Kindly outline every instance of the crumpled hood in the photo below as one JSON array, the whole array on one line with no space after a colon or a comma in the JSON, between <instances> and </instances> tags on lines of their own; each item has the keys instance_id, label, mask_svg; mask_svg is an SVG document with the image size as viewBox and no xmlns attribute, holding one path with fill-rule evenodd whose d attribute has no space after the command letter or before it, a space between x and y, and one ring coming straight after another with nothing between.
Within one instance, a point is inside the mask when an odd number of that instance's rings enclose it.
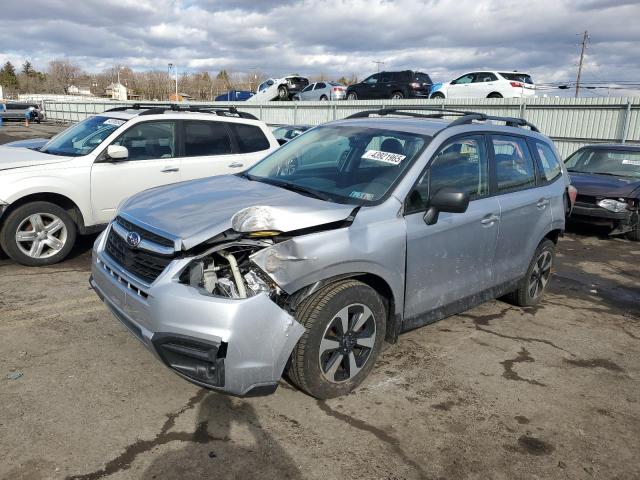
<instances>
[{"instance_id":1,"label":"crumpled hood","mask_svg":"<svg viewBox=\"0 0 640 480\"><path fill-rule=\"evenodd\" d=\"M118 212L141 226L149 226L180 239L183 249L189 249L232 227L232 220L236 213L242 212L234 224L259 225L261 229L270 229L282 231L292 231L344 220L351 214L355 206L329 202L302 195L282 188L232 175L223 175L150 189L133 196L122 205Z\"/></svg>"},{"instance_id":2,"label":"crumpled hood","mask_svg":"<svg viewBox=\"0 0 640 480\"><path fill-rule=\"evenodd\" d=\"M25 167L64 162L70 160L70 157L60 156L48 154L26 148L14 147L10 147L4 146L0 146L0 170L4 170Z\"/></svg>"},{"instance_id":3,"label":"crumpled hood","mask_svg":"<svg viewBox=\"0 0 640 480\"><path fill-rule=\"evenodd\" d=\"M579 195L597 196L602 197L616 198L620 197L625 198L630 197L635 190L640 188L640 179L633 178L573 172L569 172L572 184L578 191Z\"/></svg>"}]
</instances>

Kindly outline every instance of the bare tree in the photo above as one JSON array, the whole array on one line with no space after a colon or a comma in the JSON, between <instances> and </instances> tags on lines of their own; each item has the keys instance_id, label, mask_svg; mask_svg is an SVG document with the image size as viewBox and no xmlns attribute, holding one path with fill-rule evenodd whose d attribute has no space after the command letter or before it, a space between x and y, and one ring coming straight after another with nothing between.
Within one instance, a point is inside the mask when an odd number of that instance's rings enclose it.
<instances>
[{"instance_id":1,"label":"bare tree","mask_svg":"<svg viewBox=\"0 0 640 480\"><path fill-rule=\"evenodd\" d=\"M81 73L84 73L79 66L68 61L56 59L51 61L48 66L46 86L48 91L52 93L66 94L68 92L68 88Z\"/></svg>"}]
</instances>

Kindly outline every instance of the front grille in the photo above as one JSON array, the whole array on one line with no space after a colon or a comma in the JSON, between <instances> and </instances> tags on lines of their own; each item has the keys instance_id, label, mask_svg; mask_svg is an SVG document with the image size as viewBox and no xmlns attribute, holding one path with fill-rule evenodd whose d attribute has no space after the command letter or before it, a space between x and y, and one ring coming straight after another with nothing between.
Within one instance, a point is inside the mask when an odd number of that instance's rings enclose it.
<instances>
[{"instance_id":1,"label":"front grille","mask_svg":"<svg viewBox=\"0 0 640 480\"><path fill-rule=\"evenodd\" d=\"M147 240L156 244L164 246L173 248L175 243L171 240L151 232L140 227L128 221L121 217L117 217L116 222L128 231L138 233L143 240Z\"/></svg>"},{"instance_id":2,"label":"front grille","mask_svg":"<svg viewBox=\"0 0 640 480\"><path fill-rule=\"evenodd\" d=\"M144 251L136 248L129 247L125 240L112 229L110 230L106 243L105 250L109 257L128 272L148 283L152 283L162 272L173 259L173 255L163 255L153 252Z\"/></svg>"},{"instance_id":3,"label":"front grille","mask_svg":"<svg viewBox=\"0 0 640 480\"><path fill-rule=\"evenodd\" d=\"M593 196L578 194L576 198L576 203L596 205L597 201L597 197Z\"/></svg>"}]
</instances>

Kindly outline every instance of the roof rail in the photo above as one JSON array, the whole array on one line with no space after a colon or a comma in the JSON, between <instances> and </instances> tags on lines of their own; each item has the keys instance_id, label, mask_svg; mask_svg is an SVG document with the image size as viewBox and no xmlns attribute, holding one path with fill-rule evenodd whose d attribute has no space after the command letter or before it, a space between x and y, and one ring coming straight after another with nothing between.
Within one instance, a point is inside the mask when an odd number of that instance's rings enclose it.
<instances>
[{"instance_id":1,"label":"roof rail","mask_svg":"<svg viewBox=\"0 0 640 480\"><path fill-rule=\"evenodd\" d=\"M168 111L177 112L194 112L215 114L219 116L229 116L255 120L259 120L257 117L247 112L242 112L233 107L222 107L214 105L164 104L142 104L136 103L129 106L117 107L105 111L108 112L131 110L144 110L139 115L147 115L162 114Z\"/></svg>"},{"instance_id":2,"label":"roof rail","mask_svg":"<svg viewBox=\"0 0 640 480\"><path fill-rule=\"evenodd\" d=\"M500 121L504 122L506 126L517 127L528 127L535 132L539 132L537 127L524 119L513 117L506 117L489 115L477 112L449 109L419 105L419 106L390 107L377 110L368 110L356 113L347 117L347 119L360 118L366 118L372 115L386 116L390 114L423 118L441 118L444 116L457 116L457 118L449 124L447 128L458 125L469 124L475 121ZM406 110L430 111L435 113L426 114L411 112Z\"/></svg>"}]
</instances>

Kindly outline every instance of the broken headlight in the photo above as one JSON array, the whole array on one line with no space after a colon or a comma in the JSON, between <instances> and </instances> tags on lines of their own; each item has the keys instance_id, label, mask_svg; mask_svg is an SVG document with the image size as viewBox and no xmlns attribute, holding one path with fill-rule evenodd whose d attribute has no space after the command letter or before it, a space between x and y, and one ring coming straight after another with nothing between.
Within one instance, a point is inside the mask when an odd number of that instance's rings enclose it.
<instances>
[{"instance_id":1,"label":"broken headlight","mask_svg":"<svg viewBox=\"0 0 640 480\"><path fill-rule=\"evenodd\" d=\"M623 212L628 209L628 204L622 199L614 200L616 199L603 199L599 201L598 200L597 205L605 209L615 213L619 213Z\"/></svg>"}]
</instances>

